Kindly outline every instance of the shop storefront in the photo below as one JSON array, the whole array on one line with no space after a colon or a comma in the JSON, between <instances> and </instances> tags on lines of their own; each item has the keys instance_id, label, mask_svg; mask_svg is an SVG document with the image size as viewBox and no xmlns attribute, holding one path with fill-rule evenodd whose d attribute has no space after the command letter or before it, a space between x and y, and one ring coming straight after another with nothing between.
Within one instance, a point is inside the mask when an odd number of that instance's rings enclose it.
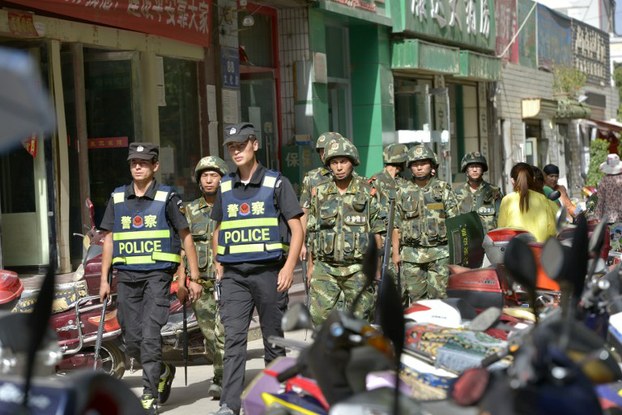
<instances>
[{"instance_id":1,"label":"shop storefront","mask_svg":"<svg viewBox=\"0 0 622 415\"><path fill-rule=\"evenodd\" d=\"M126 159L128 144L133 141L151 141L161 146L159 180L175 187L186 201L196 195L196 186L192 181L192 169L209 143L203 115L206 111L205 94L205 49L210 45L211 5L210 0L197 0L192 8L171 7L178 2L161 2L163 7L139 7L139 3L131 1L70 3L62 1L0 1L0 45L28 50L38 62L55 106L58 128L49 141L34 132L31 138L24 138L24 146L0 158L1 180L3 266L30 271L47 264L49 248L47 241L48 212L54 213L58 236L59 272L71 272L82 255L80 238L72 234L85 232L90 223L84 201L89 197L95 205L95 218L98 225L112 189L131 180ZM46 192L48 180L53 180L53 195Z\"/></svg>"},{"instance_id":2,"label":"shop storefront","mask_svg":"<svg viewBox=\"0 0 622 415\"><path fill-rule=\"evenodd\" d=\"M425 2L415 1L410 4L394 2L393 37L391 64L395 80L395 123L399 141L404 143L429 142L440 158L439 177L450 182L464 180L459 169L460 160L466 152L479 151L490 158L489 151L492 142L489 96L492 82L500 79L501 63L492 53L495 47L495 22L494 5L492 0L458 3L447 0L438 2L432 10L427 9Z\"/></svg>"},{"instance_id":3,"label":"shop storefront","mask_svg":"<svg viewBox=\"0 0 622 415\"><path fill-rule=\"evenodd\" d=\"M393 0L359 0L355 1L333 0L319 0L317 8L309 8L309 41L311 57L307 78L310 84L307 96L300 97L297 106L296 125L307 126L305 133L315 138L324 131L337 131L353 140L360 152L361 164L357 169L360 174L370 175L382 169L382 145L394 141L393 76L390 69L390 29Z\"/></svg>"}]
</instances>

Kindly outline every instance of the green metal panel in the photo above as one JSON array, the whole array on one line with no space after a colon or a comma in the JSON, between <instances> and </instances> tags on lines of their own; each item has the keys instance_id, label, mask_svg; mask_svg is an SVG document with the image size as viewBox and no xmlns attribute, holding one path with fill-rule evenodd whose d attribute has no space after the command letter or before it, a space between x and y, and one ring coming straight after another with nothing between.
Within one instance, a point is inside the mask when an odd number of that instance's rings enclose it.
<instances>
[{"instance_id":1,"label":"green metal panel","mask_svg":"<svg viewBox=\"0 0 622 415\"><path fill-rule=\"evenodd\" d=\"M496 34L495 11L494 0L472 0L468 1L438 0L431 2L423 0L393 1L392 9L393 17L393 33L409 33L435 40L440 40L458 45L491 51L495 51Z\"/></svg>"},{"instance_id":2,"label":"green metal panel","mask_svg":"<svg viewBox=\"0 0 622 415\"><path fill-rule=\"evenodd\" d=\"M392 95L393 74L387 62L380 62L387 57L390 43L386 28L381 26L365 25L350 27L350 54L352 65L351 87L352 93L352 113L353 139L359 150L361 157L361 165L356 169L360 174L369 175L374 173L382 168L382 142L383 134L394 132L394 119Z\"/></svg>"},{"instance_id":3,"label":"green metal panel","mask_svg":"<svg viewBox=\"0 0 622 415\"><path fill-rule=\"evenodd\" d=\"M357 173L365 177L369 177L374 174L383 169L382 154L383 147L381 143L378 143L372 146L357 146L361 160L361 164L356 169Z\"/></svg>"},{"instance_id":4,"label":"green metal panel","mask_svg":"<svg viewBox=\"0 0 622 415\"><path fill-rule=\"evenodd\" d=\"M393 43L391 68L395 70L411 69L432 71L445 74L459 74L460 68L460 49L433 44L416 39L407 39Z\"/></svg>"},{"instance_id":5,"label":"green metal panel","mask_svg":"<svg viewBox=\"0 0 622 415\"><path fill-rule=\"evenodd\" d=\"M469 51L460 51L460 75L458 76L477 80L494 81L501 79L501 60L495 57L484 55Z\"/></svg>"}]
</instances>

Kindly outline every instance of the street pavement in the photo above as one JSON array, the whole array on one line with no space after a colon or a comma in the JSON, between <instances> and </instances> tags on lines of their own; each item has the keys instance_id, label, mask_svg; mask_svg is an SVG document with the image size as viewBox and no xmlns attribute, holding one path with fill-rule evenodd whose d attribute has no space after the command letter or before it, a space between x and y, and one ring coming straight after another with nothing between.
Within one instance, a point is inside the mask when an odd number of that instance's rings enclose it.
<instances>
[{"instance_id":1,"label":"street pavement","mask_svg":"<svg viewBox=\"0 0 622 415\"><path fill-rule=\"evenodd\" d=\"M185 415L189 414L204 415L219 409L219 401L215 401L208 397L207 393L213 374L213 365L202 365L188 366L188 386L184 385L184 367L177 364L177 370L169 400L160 407L160 413L170 415ZM259 338L248 343L245 381L247 385L264 367L263 352L263 340ZM132 374L126 372L123 379L139 397L142 392L142 370L138 370ZM293 332L286 333L285 338L311 342L311 332L303 330ZM291 351L287 356L297 356L297 352Z\"/></svg>"}]
</instances>

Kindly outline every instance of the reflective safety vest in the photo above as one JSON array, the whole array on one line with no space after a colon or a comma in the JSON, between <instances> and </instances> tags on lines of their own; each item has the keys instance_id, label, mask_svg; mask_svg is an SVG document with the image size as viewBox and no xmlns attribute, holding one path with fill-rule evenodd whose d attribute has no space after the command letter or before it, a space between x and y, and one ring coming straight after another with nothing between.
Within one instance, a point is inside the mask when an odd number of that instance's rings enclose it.
<instances>
[{"instance_id":1,"label":"reflective safety vest","mask_svg":"<svg viewBox=\"0 0 622 415\"><path fill-rule=\"evenodd\" d=\"M112 194L114 205L114 212L115 220L113 228L113 253L112 264L118 269L141 271L169 269L180 263L180 241L167 222L166 213L166 204L172 189L166 186L159 186L153 201L146 203L147 208L141 211L131 210L128 205L125 198L125 186L115 188Z\"/></svg>"},{"instance_id":2,"label":"reflective safety vest","mask_svg":"<svg viewBox=\"0 0 622 415\"><path fill-rule=\"evenodd\" d=\"M282 240L279 230L279 214L275 205L275 185L281 174L271 170L266 170L261 187L254 195L246 198L237 198L233 191L233 176L227 176L223 178L220 185L223 214L218 236L217 259L223 263L262 262L280 259L288 247Z\"/></svg>"}]
</instances>

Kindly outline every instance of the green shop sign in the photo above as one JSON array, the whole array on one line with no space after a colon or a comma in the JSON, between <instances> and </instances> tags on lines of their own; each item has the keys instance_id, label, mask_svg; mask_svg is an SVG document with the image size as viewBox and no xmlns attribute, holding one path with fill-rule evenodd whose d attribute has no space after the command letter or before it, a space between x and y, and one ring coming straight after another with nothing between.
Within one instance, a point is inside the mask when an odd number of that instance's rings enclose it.
<instances>
[{"instance_id":1,"label":"green shop sign","mask_svg":"<svg viewBox=\"0 0 622 415\"><path fill-rule=\"evenodd\" d=\"M440 40L459 45L490 51L495 51L496 36L494 0L404 0L393 2L393 33L408 33L436 40Z\"/></svg>"}]
</instances>

